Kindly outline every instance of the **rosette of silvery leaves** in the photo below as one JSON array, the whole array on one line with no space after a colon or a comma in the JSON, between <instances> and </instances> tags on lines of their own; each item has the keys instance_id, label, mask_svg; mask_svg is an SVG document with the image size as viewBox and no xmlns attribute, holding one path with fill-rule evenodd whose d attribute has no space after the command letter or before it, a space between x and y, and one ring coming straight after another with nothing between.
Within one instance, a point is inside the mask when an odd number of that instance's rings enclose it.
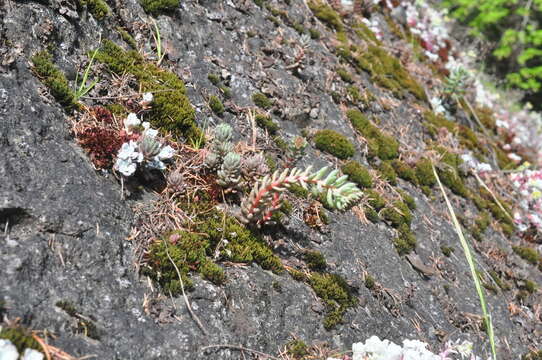
<instances>
[{"instance_id":1,"label":"rosette of silvery leaves","mask_svg":"<svg viewBox=\"0 0 542 360\"><path fill-rule=\"evenodd\" d=\"M130 176L134 174L139 164L151 169L165 170L165 166L164 161L170 159L174 156L175 150L169 145L164 146L157 140L158 131L151 128L148 122L141 122L135 113L130 113L124 123L125 131L130 135L143 129L137 141L131 140L123 144L118 153L114 168L125 176Z\"/></svg>"}]
</instances>

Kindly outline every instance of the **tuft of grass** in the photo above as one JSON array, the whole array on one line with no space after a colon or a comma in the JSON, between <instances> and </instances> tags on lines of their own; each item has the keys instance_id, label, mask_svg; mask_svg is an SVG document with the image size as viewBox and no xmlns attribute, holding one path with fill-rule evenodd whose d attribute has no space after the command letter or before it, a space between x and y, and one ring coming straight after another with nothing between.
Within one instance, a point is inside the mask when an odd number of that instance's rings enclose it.
<instances>
[{"instance_id":1,"label":"tuft of grass","mask_svg":"<svg viewBox=\"0 0 542 360\"><path fill-rule=\"evenodd\" d=\"M479 299L483 315L485 327L489 338L493 359L497 360L494 332L490 313L489 313L485 299L484 290L482 289L482 285L478 276L474 259L469 245L463 234L461 227L451 203L448 198L435 168L433 164L431 164L433 174L443 195L456 232L458 236L470 269L471 273Z\"/></svg>"}]
</instances>

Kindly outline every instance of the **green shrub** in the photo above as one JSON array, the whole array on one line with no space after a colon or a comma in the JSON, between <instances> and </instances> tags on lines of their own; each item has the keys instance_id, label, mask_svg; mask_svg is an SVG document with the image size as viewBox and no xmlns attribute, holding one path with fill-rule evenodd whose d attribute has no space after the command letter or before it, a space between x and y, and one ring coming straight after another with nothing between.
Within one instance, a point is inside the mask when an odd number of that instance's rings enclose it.
<instances>
[{"instance_id":1,"label":"green shrub","mask_svg":"<svg viewBox=\"0 0 542 360\"><path fill-rule=\"evenodd\" d=\"M516 86L522 89L531 91L533 99L540 97L542 92L542 68L540 58L542 54L542 34L539 30L542 26L542 8L540 4L528 7L531 2L525 1L482 0L475 2L464 0L445 0L444 5L451 9L452 16L471 27L471 31L475 34L486 39L493 56L490 60L499 74L505 73L509 84Z\"/></svg>"},{"instance_id":2,"label":"green shrub","mask_svg":"<svg viewBox=\"0 0 542 360\"><path fill-rule=\"evenodd\" d=\"M322 151L328 152L333 155L340 159L345 159L349 158L353 156L355 151L354 145L343 135L337 132L332 130L327 129L325 130L321 130L317 132L314 138L316 148Z\"/></svg>"}]
</instances>

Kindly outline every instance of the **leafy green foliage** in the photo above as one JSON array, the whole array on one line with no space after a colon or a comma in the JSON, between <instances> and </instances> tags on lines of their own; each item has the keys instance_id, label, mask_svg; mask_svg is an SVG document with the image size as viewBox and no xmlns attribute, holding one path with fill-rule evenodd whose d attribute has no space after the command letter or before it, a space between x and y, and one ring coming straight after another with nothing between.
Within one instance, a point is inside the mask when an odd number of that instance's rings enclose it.
<instances>
[{"instance_id":1,"label":"leafy green foliage","mask_svg":"<svg viewBox=\"0 0 542 360\"><path fill-rule=\"evenodd\" d=\"M469 25L474 34L487 39L491 41L493 59L500 71L505 70L508 82L514 86L540 94L542 90L542 30L540 30L542 23L542 0L527 1L505 0L482 0L474 2L470 0L446 0L443 5L451 9L451 15L465 24Z\"/></svg>"}]
</instances>

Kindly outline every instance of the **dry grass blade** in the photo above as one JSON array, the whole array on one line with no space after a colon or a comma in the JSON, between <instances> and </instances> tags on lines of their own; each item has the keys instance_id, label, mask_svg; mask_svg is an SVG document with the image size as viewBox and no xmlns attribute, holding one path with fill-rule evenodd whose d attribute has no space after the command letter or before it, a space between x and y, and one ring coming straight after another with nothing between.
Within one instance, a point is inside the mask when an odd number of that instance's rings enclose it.
<instances>
[{"instance_id":1,"label":"dry grass blade","mask_svg":"<svg viewBox=\"0 0 542 360\"><path fill-rule=\"evenodd\" d=\"M493 360L497 360L494 333L490 314L488 311L483 290L477 273L473 255L467 242L464 236L454 210L447 196L434 165L432 163L432 170L447 205L454 227L459 239L467 260L480 302L485 323L490 343Z\"/></svg>"},{"instance_id":2,"label":"dry grass blade","mask_svg":"<svg viewBox=\"0 0 542 360\"><path fill-rule=\"evenodd\" d=\"M163 239L165 245L165 249L167 257L174 267L178 276L181 287L182 294L186 305L189 312L194 320L200 328L205 335L208 335L208 333L198 317L197 317L193 311L190 303L186 295L184 287L184 283L179 269L171 257L168 250L168 244L167 244L165 239Z\"/></svg>"}]
</instances>

